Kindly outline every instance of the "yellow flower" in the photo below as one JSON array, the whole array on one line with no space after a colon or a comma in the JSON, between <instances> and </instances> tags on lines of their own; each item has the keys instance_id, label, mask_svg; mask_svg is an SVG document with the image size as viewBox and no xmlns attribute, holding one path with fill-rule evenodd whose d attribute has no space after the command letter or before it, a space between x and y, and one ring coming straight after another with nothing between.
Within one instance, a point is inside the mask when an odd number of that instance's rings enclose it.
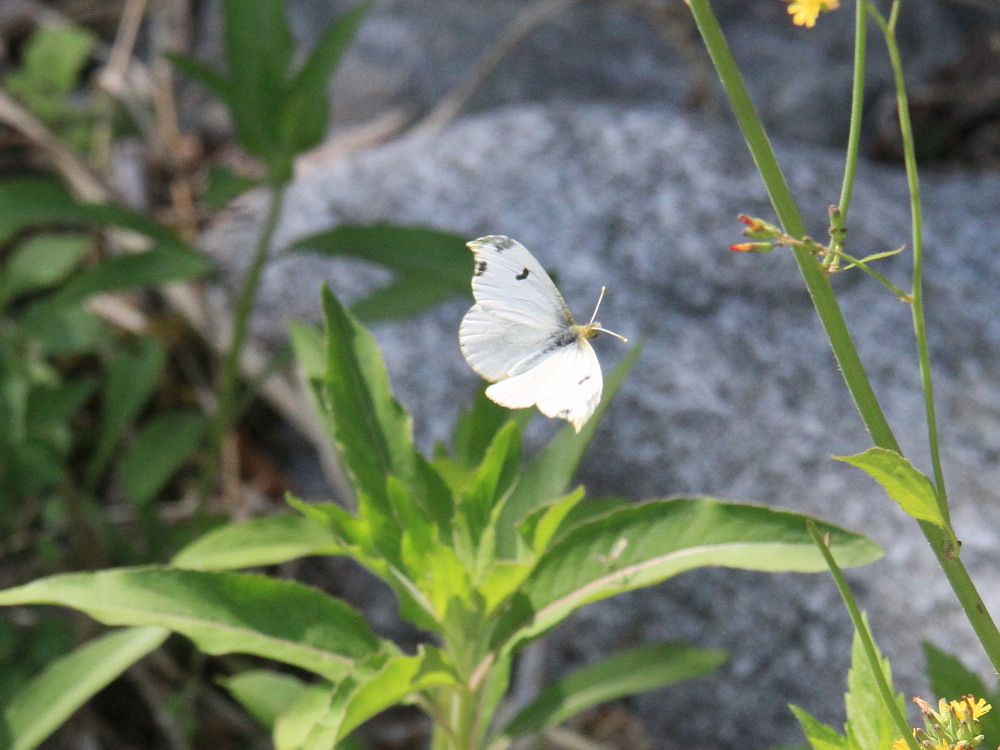
<instances>
[{"instance_id":1,"label":"yellow flower","mask_svg":"<svg viewBox=\"0 0 1000 750\"><path fill-rule=\"evenodd\" d=\"M953 711L959 720L965 720L967 715L971 716L972 720L977 720L993 707L981 698L976 701L973 695L963 696L962 701L951 701L950 705Z\"/></svg>"},{"instance_id":2,"label":"yellow flower","mask_svg":"<svg viewBox=\"0 0 1000 750\"><path fill-rule=\"evenodd\" d=\"M817 18L820 13L838 9L841 0L785 0L789 2L788 9L788 13L793 16L793 24L803 26L811 29L815 24Z\"/></svg>"}]
</instances>

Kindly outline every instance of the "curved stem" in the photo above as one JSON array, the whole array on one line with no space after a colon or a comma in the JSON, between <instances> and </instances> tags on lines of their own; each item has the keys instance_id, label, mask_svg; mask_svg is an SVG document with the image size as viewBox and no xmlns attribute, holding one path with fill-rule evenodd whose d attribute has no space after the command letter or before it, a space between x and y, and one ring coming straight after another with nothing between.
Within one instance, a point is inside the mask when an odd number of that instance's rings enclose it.
<instances>
[{"instance_id":1,"label":"curved stem","mask_svg":"<svg viewBox=\"0 0 1000 750\"><path fill-rule=\"evenodd\" d=\"M801 238L805 234L803 222L788 188L727 44L708 0L687 0L694 18L731 103L736 117L766 186L775 210L787 233ZM835 355L846 383L864 423L876 446L900 452L898 443L883 413L862 365L825 272L818 261L804 248L794 246L793 251L806 285ZM951 542L949 533L933 524L921 522L920 526L995 669L1000 671L1000 633ZM894 5L887 28L893 28L899 5Z\"/></svg>"},{"instance_id":2,"label":"curved stem","mask_svg":"<svg viewBox=\"0 0 1000 750\"><path fill-rule=\"evenodd\" d=\"M248 270L235 306L232 338L222 366L219 384L219 403L211 432L212 442L202 478L203 498L210 486L219 463L222 442L235 417L235 410L242 352L249 332L250 322L263 270L267 260L271 243L281 213L286 183L273 184L268 211Z\"/></svg>"}]
</instances>

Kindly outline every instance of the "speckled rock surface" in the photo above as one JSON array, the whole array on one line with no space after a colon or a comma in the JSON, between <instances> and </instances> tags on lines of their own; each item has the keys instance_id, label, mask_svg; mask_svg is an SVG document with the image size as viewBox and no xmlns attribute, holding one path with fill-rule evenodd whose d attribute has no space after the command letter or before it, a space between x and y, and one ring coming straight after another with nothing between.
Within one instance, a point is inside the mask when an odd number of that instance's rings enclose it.
<instances>
[{"instance_id":1,"label":"speckled rock surface","mask_svg":"<svg viewBox=\"0 0 1000 750\"><path fill-rule=\"evenodd\" d=\"M885 547L885 559L851 576L861 605L869 610L880 645L891 656L899 690L924 691L921 642L928 639L946 650L978 655L974 639L918 529L856 470L827 458L870 447L789 254L749 255L730 254L726 245L739 240L738 212L770 216L760 181L738 135L675 112L593 105L513 108L462 121L435 137L406 137L336 165L292 187L275 246L339 223L390 222L436 226L470 237L500 232L517 238L559 275L560 288L578 316L588 313L602 284L609 286L601 321L635 339L646 336L645 350L601 426L579 473L591 494L621 494L637 498L683 493L705 493L809 512L868 534ZM586 607L561 630L547 652L551 674L630 644L670 638L730 651L731 662L712 677L629 700L659 748L722 747L759 748L802 741L787 705L790 701L839 727L851 635L850 624L829 577L699 569L649 590ZM924 174L928 251L926 291L947 474L965 557L992 610L1000 612L1000 505L995 501L1000 460L1000 294L1000 217L996 210L1000 177ZM458 298L416 318L376 327L397 393L413 414L422 446L447 437L457 410L482 384L463 362L457 343L457 326L471 300ZM927 467L922 411L908 308L866 277L846 272L833 279L875 388L908 456ZM286 318L317 319L321 280L349 299L380 276L355 264L281 255L267 267L254 333L271 347L282 343ZM897 170L862 165L849 224L851 247L860 255L909 243L905 180ZM826 208L839 194L841 155L812 148L779 145L779 155L816 237L824 232ZM260 196L250 196L221 218L202 243L236 275L260 224ZM605 368L623 356L623 345L605 336L595 343ZM905 285L910 259L906 253L881 264L885 272ZM539 418L536 441L551 427Z\"/></svg>"}]
</instances>

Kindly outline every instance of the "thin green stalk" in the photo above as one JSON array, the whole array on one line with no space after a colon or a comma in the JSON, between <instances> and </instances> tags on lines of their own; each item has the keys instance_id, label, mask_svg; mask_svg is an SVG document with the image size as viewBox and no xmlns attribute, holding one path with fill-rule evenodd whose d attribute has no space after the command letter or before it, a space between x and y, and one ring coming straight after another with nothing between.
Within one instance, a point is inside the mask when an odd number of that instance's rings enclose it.
<instances>
[{"instance_id":1,"label":"thin green stalk","mask_svg":"<svg viewBox=\"0 0 1000 750\"><path fill-rule=\"evenodd\" d=\"M833 557L827 540L822 537L812 521L806 521L806 528L824 557L848 611L860 640L881 697L885 707L910 750L920 750L903 713L898 706L894 693L886 678L870 631L858 607L847 582Z\"/></svg>"},{"instance_id":2,"label":"thin green stalk","mask_svg":"<svg viewBox=\"0 0 1000 750\"><path fill-rule=\"evenodd\" d=\"M692 13L765 184L776 212L787 233L800 238L805 235L803 222L791 195L710 4L710 0L687 0ZM845 323L837 301L821 264L806 249L795 247L793 251L806 285L835 355L846 383L863 421L876 446L900 452L898 444L875 396ZM933 524L920 521L920 526L995 669L1000 672L1000 633L952 544L948 533Z\"/></svg>"},{"instance_id":3,"label":"thin green stalk","mask_svg":"<svg viewBox=\"0 0 1000 750\"><path fill-rule=\"evenodd\" d=\"M939 440L927 332L923 306L922 275L924 248L921 198L912 126L909 114L908 100L900 53L895 36L895 21L898 11L898 0L893 3L891 26L867 0L865 4L883 32L894 75L898 113L910 202L913 255L912 312L914 331L918 349L919 366L923 390L930 453L935 481L937 502L943 518L950 523L950 516L939 446Z\"/></svg>"},{"instance_id":4,"label":"thin green stalk","mask_svg":"<svg viewBox=\"0 0 1000 750\"><path fill-rule=\"evenodd\" d=\"M233 421L239 382L239 368L262 273L268 257L269 248L281 213L286 183L273 184L269 207L252 260L235 306L232 337L222 367L219 384L219 402L211 434L212 442L202 478L203 498L211 486L219 461L222 442Z\"/></svg>"},{"instance_id":5,"label":"thin green stalk","mask_svg":"<svg viewBox=\"0 0 1000 750\"><path fill-rule=\"evenodd\" d=\"M867 16L863 3L859 1L856 5L854 62L850 121L843 181L838 206L842 222L846 222L852 195L860 146L864 96L867 38Z\"/></svg>"},{"instance_id":6,"label":"thin green stalk","mask_svg":"<svg viewBox=\"0 0 1000 750\"><path fill-rule=\"evenodd\" d=\"M688 0L691 10L756 164L764 182L773 206L786 233L799 238L806 236L805 226L743 81L708 0ZM872 389L824 270L808 251L794 246L793 251L808 290L851 394L863 420L876 445L899 452L899 447Z\"/></svg>"}]
</instances>

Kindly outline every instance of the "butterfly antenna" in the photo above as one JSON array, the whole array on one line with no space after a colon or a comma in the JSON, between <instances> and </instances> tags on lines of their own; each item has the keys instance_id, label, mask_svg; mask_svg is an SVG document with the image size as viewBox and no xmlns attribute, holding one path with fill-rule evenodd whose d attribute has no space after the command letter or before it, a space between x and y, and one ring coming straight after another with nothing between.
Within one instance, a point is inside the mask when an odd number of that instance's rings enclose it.
<instances>
[{"instance_id":1,"label":"butterfly antenna","mask_svg":"<svg viewBox=\"0 0 1000 750\"><path fill-rule=\"evenodd\" d=\"M617 333L601 327L600 324L595 324L596 317L607 288L603 285L598 300L591 318L587 326L588 329L594 331L602 332L615 337L626 343L629 342L627 338Z\"/></svg>"}]
</instances>

